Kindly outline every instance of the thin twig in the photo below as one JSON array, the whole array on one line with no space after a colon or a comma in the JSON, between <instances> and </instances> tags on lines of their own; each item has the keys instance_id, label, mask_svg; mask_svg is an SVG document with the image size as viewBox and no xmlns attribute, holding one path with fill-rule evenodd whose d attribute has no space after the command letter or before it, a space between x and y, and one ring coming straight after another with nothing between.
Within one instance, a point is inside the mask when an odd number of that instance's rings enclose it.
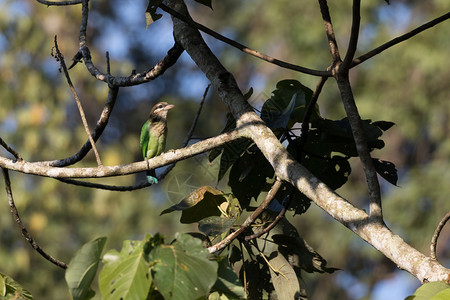
<instances>
[{"instance_id":1,"label":"thin twig","mask_svg":"<svg viewBox=\"0 0 450 300\"><path fill-rule=\"evenodd\" d=\"M290 196L286 202L287 203L284 203L283 207L275 218L269 225L265 227L260 231L252 235L245 236L244 240L247 241L257 238L258 238L264 234L267 233L278 224L285 215L289 206L292 201L292 196Z\"/></svg>"},{"instance_id":2,"label":"thin twig","mask_svg":"<svg viewBox=\"0 0 450 300\"><path fill-rule=\"evenodd\" d=\"M352 22L351 33L347 51L343 62L340 68L348 69L350 66L355 54L357 47L360 25L360 8L361 0L354 0L353 2L352 13Z\"/></svg>"},{"instance_id":3,"label":"thin twig","mask_svg":"<svg viewBox=\"0 0 450 300\"><path fill-rule=\"evenodd\" d=\"M370 51L364 54L353 60L351 67L354 67L380 53L388 49L393 46L398 44L438 24L450 18L450 12L447 13L432 20L404 34L393 39Z\"/></svg>"},{"instance_id":4,"label":"thin twig","mask_svg":"<svg viewBox=\"0 0 450 300\"><path fill-rule=\"evenodd\" d=\"M243 223L237 230L231 233L227 236L221 241L212 246L207 248L210 253L215 253L221 250L227 246L236 238L250 226L256 219L269 205L272 201L282 185L282 183L280 180L276 180L272 187L266 196L264 200L256 209Z\"/></svg>"},{"instance_id":5,"label":"thin twig","mask_svg":"<svg viewBox=\"0 0 450 300\"><path fill-rule=\"evenodd\" d=\"M65 6L81 4L82 1L80 0L62 1L51 1L39 0L35 0L38 2L45 5L50 6Z\"/></svg>"},{"instance_id":6,"label":"thin twig","mask_svg":"<svg viewBox=\"0 0 450 300\"><path fill-rule=\"evenodd\" d=\"M0 145L2 146L9 152L18 160L22 160L22 158L20 154L12 148L0 137Z\"/></svg>"},{"instance_id":7,"label":"thin twig","mask_svg":"<svg viewBox=\"0 0 450 300\"><path fill-rule=\"evenodd\" d=\"M46 259L56 265L64 269L67 269L68 265L65 263L54 258L43 250L36 242L32 237L21 220L17 209L15 205L12 193L11 184L9 176L9 173L7 169L2 168L3 178L4 176L5 187L11 212L15 221L19 227L21 231L23 236L30 244L34 249Z\"/></svg>"},{"instance_id":8,"label":"thin twig","mask_svg":"<svg viewBox=\"0 0 450 300\"><path fill-rule=\"evenodd\" d=\"M108 123L109 119L114 107L117 97L119 89L118 87L110 87L109 90L106 103L105 104L91 136L94 141L97 141L102 134L104 130ZM92 147L89 138L78 152L71 156L66 158L57 160L40 162L40 164L56 167L63 167L74 164L79 161L83 159Z\"/></svg>"},{"instance_id":9,"label":"thin twig","mask_svg":"<svg viewBox=\"0 0 450 300\"><path fill-rule=\"evenodd\" d=\"M448 212L443 218L438 225L433 235L430 246L430 256L431 258L436 260L436 248L438 239L443 228L447 222L450 218L450 212Z\"/></svg>"},{"instance_id":10,"label":"thin twig","mask_svg":"<svg viewBox=\"0 0 450 300\"><path fill-rule=\"evenodd\" d=\"M95 142L92 136L87 122L81 102L71 80L65 63L64 58L58 47L56 35L54 41L55 45L55 49L57 60L59 61L65 75L67 82L72 93L75 99L79 112L84 128L87 134L96 158L98 166L102 166L102 164L98 151L96 147Z\"/></svg>"},{"instance_id":11,"label":"thin twig","mask_svg":"<svg viewBox=\"0 0 450 300\"><path fill-rule=\"evenodd\" d=\"M328 5L326 0L318 0L322 17L323 20L328 41L331 55L332 55L333 62L334 64L340 61L341 60L334 32L333 26L331 21L331 17L329 11Z\"/></svg>"},{"instance_id":12,"label":"thin twig","mask_svg":"<svg viewBox=\"0 0 450 300\"><path fill-rule=\"evenodd\" d=\"M321 77L320 81L317 84L310 101L307 106L306 109L305 114L304 114L301 126L301 131L299 147L301 149L303 149L303 147L306 142L309 132L309 123L312 113L314 110L320 94L324 85L328 78L329 77Z\"/></svg>"},{"instance_id":13,"label":"thin twig","mask_svg":"<svg viewBox=\"0 0 450 300\"><path fill-rule=\"evenodd\" d=\"M331 73L328 71L317 70L304 67L286 62L269 56L258 51L252 49L238 42L228 38L218 33L203 25L198 23L174 10L162 3L159 7L171 15L185 22L191 26L227 44L236 48L245 53L253 56L265 61L276 65L280 67L315 76L324 76L331 77Z\"/></svg>"}]
</instances>

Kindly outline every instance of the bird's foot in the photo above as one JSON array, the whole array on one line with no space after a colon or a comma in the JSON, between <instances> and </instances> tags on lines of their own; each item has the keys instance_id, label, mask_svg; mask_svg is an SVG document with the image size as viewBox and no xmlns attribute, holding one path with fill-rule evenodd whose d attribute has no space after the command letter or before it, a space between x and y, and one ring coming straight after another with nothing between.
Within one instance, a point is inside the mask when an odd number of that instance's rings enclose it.
<instances>
[{"instance_id":1,"label":"bird's foot","mask_svg":"<svg viewBox=\"0 0 450 300\"><path fill-rule=\"evenodd\" d=\"M156 184L158 183L158 179L152 176L146 176L147 178L148 183L153 184L151 185Z\"/></svg>"}]
</instances>

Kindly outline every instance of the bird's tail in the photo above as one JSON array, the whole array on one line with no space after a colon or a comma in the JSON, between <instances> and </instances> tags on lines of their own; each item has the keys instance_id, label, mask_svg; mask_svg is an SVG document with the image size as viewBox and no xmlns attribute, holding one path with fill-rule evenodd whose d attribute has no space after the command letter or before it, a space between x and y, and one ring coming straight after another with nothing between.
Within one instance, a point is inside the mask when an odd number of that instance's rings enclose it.
<instances>
[{"instance_id":1,"label":"bird's tail","mask_svg":"<svg viewBox=\"0 0 450 300\"><path fill-rule=\"evenodd\" d=\"M151 184L157 184L158 182L157 177L156 179L156 174L155 170L147 170L146 173L147 181Z\"/></svg>"}]
</instances>

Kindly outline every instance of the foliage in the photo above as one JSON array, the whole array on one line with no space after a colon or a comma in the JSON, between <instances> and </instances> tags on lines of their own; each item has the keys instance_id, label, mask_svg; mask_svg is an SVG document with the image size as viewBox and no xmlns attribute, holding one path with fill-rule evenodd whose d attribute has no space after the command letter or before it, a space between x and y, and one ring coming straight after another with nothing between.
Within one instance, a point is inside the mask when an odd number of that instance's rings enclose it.
<instances>
[{"instance_id":1,"label":"foliage","mask_svg":"<svg viewBox=\"0 0 450 300\"><path fill-rule=\"evenodd\" d=\"M181 202L161 205L167 198L159 186L149 193L141 191L123 194L65 186L53 180L16 176L18 205L37 238L58 256L68 258L85 241L100 235L107 235L112 248L118 247L126 236L140 236L149 229L169 233L186 229L170 220L175 211L181 211L180 223L196 226L201 233L178 234L173 242L166 243L160 234L148 235L142 240L124 241L120 252L112 249L102 256L106 237L85 244L71 261L65 275L73 299L88 299L97 289L94 278L100 266L99 293L106 299L187 299L202 299L287 298L304 298L309 284L313 285L305 273L332 273L338 269L327 266L327 260L335 264L353 256L353 261L338 267L347 269L362 282L372 270L377 261L358 264L360 251L334 230L326 219L311 212L309 198L285 183L270 205L240 237L218 255L209 255L204 248L218 243L240 228L246 218L263 202L276 179L272 167L252 142L242 139L210 152L207 159L218 167L213 177L199 170L206 161L193 160L184 167L202 183L183 195ZM391 49L385 60L354 71L355 91L359 109L367 119L363 123L370 150L390 160L372 158L376 171L390 184L403 186L402 190L394 189L385 203L393 225L410 231L409 235L420 245L428 242L428 237L442 209L449 206L444 193L448 154L448 69L443 63L448 45L448 30L437 30L411 41L409 48ZM68 57L77 51L78 44L70 39L78 34L79 8L68 7L64 11L24 4L22 15L8 15L8 10L0 11L0 48L2 52L0 79L0 125L1 135L28 160L54 159L75 153L86 138L78 123L78 117L55 63L47 60L55 32ZM253 85L246 97L253 106L262 105L260 115L295 159L334 190L350 193L355 201L366 201L354 185L356 148L348 121L337 108L336 93L326 89L320 103L311 106L313 82L286 71L263 71L269 75L263 81L266 90L273 89L270 97L259 97L246 59L218 47L224 60L243 86ZM199 19L228 32L233 24L231 35L260 49L313 65L326 65L322 58L329 54L323 38L322 26L311 26L318 18L309 5L298 4L281 1L215 2L214 20L208 20L212 1L196 0L201 5L196 8ZM185 95L195 86L192 65L187 65L189 77L179 68L164 75L168 78L151 84L145 89L122 89L115 111L99 144L105 166L139 159L137 136L139 124L129 119L144 120L148 109L148 99L164 95L180 109L170 125L169 145L181 141L196 107L196 101ZM30 289L37 299L64 294L65 288L60 286L61 272L40 265L39 259L29 254L28 245L18 244L5 208L1 218L1 267ZM118 2L90 2L96 17L89 20L92 31L93 57L99 59L104 51L101 41L109 32L105 28L115 28L131 39L137 35L135 28L145 29L144 23L130 25L123 16ZM145 42L129 43L126 52L134 65L144 68L159 56L145 47L161 43L156 27L147 27L161 17L156 11L161 1L151 0L145 12L147 28ZM90 124L94 124L106 91L85 78L82 68L75 68L70 72L81 93ZM365 3L363 7L367 27L363 27L361 49L386 40L395 24L379 25L379 4ZM205 136L216 134L220 129L224 105L207 103L208 117L200 120L196 135ZM0 296L32 299L31 294L8 276L0 274ZM271 231L265 232L283 209L301 217L293 219L283 217ZM418 4L417 20L439 5L436 0L431 4ZM133 72L129 62L118 64L111 55L114 72ZM108 178L107 183L125 185L140 180L133 178ZM338 16L349 12L346 4L329 3ZM228 113L222 133L236 128L235 119ZM411 299L417 299L433 288L431 282L419 289ZM347 18L337 22L337 32L349 29ZM432 291L438 298L448 293L448 287ZM423 45L435 45L427 57L423 57ZM299 126L305 119L309 129L305 135ZM409 178L401 177L405 170L411 170ZM93 160L89 157L80 166L89 165ZM413 163L420 163L420 167L410 169ZM153 212L162 210L160 218ZM50 288L48 278L55 280ZM55 21L50 27L46 19Z\"/></svg>"}]
</instances>

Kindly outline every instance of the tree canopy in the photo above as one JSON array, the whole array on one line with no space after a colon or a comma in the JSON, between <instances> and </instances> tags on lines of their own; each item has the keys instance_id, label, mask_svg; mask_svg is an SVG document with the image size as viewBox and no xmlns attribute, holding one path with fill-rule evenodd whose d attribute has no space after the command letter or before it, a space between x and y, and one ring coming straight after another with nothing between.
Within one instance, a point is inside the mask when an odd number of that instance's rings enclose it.
<instances>
[{"instance_id":1,"label":"tree canopy","mask_svg":"<svg viewBox=\"0 0 450 300\"><path fill-rule=\"evenodd\" d=\"M0 257L0 298L17 296L26 299L131 299L318 299L322 298L357 299L375 297L387 279L406 271L414 287L401 280L403 297L414 292L420 283L426 283L414 293L417 298L427 294L445 297L449 292L449 230L444 227L449 217L449 187L450 125L448 40L450 15L446 1L382 1L374 2L246 1L170 0L130 1L2 1L0 13L0 161L6 194L1 216ZM168 117L169 131L166 152L145 162L141 157L138 134L154 103L162 100L175 105ZM145 170L158 168L159 184L151 185L145 181Z\"/></svg>"}]
</instances>

